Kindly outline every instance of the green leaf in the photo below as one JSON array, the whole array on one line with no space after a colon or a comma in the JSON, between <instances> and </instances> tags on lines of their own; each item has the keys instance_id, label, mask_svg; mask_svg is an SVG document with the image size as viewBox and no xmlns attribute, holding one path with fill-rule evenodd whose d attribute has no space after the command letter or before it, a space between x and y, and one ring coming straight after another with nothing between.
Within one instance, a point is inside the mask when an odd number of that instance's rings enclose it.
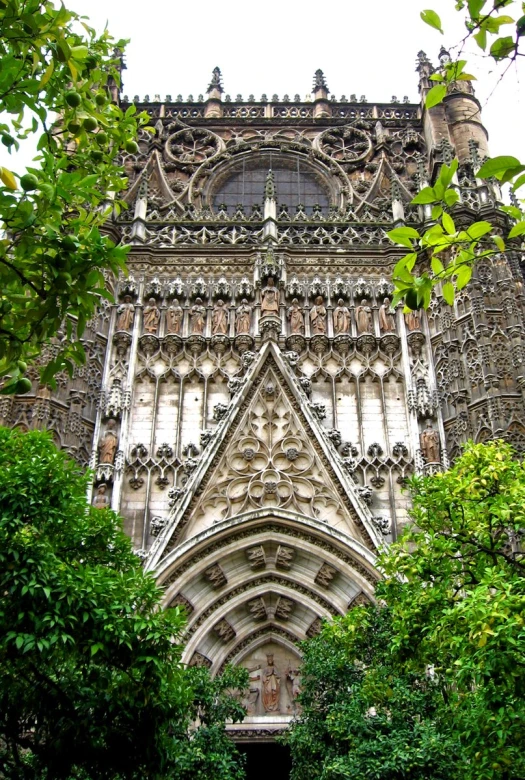
<instances>
[{"instance_id":1,"label":"green leaf","mask_svg":"<svg viewBox=\"0 0 525 780\"><path fill-rule=\"evenodd\" d=\"M12 172L8 169L4 167L0 167L0 178L4 184L6 186L10 189L15 190L17 189L17 183L15 178Z\"/></svg>"},{"instance_id":2,"label":"green leaf","mask_svg":"<svg viewBox=\"0 0 525 780\"><path fill-rule=\"evenodd\" d=\"M485 4L487 0L468 0L468 9L471 19L475 21L479 18L479 15L481 10Z\"/></svg>"},{"instance_id":3,"label":"green leaf","mask_svg":"<svg viewBox=\"0 0 525 780\"><path fill-rule=\"evenodd\" d=\"M429 187L425 187L412 199L411 204L418 205L424 205L428 204L435 203L438 199L435 194L433 188Z\"/></svg>"},{"instance_id":4,"label":"green leaf","mask_svg":"<svg viewBox=\"0 0 525 780\"><path fill-rule=\"evenodd\" d=\"M448 213L444 212L442 218L442 225L446 232L450 235L454 235L456 232L456 228L454 222L452 218Z\"/></svg>"},{"instance_id":5,"label":"green leaf","mask_svg":"<svg viewBox=\"0 0 525 780\"><path fill-rule=\"evenodd\" d=\"M444 268L443 264L437 257L433 256L432 255L431 262L431 268L434 275L437 276L441 275L444 270Z\"/></svg>"},{"instance_id":6,"label":"green leaf","mask_svg":"<svg viewBox=\"0 0 525 780\"><path fill-rule=\"evenodd\" d=\"M408 248L412 248L412 239L419 239L419 232L413 228L407 227L403 227L401 228L396 228L387 232L387 235L393 243L399 244Z\"/></svg>"},{"instance_id":7,"label":"green leaf","mask_svg":"<svg viewBox=\"0 0 525 780\"><path fill-rule=\"evenodd\" d=\"M525 174L521 176L513 183L512 190L513 191L515 191L525 184Z\"/></svg>"},{"instance_id":8,"label":"green leaf","mask_svg":"<svg viewBox=\"0 0 525 780\"><path fill-rule=\"evenodd\" d=\"M499 38L490 46L490 55L496 60L505 59L510 53L514 51L515 45L514 39L510 36L504 36L506 37Z\"/></svg>"},{"instance_id":9,"label":"green leaf","mask_svg":"<svg viewBox=\"0 0 525 780\"><path fill-rule=\"evenodd\" d=\"M452 306L454 302L455 292L453 284L447 281L442 288L442 294L445 301L448 305Z\"/></svg>"},{"instance_id":10,"label":"green leaf","mask_svg":"<svg viewBox=\"0 0 525 780\"><path fill-rule=\"evenodd\" d=\"M513 226L513 227L509 233L508 238L510 239L515 237L520 236L525 234L525 221L522 221L517 224Z\"/></svg>"},{"instance_id":11,"label":"green leaf","mask_svg":"<svg viewBox=\"0 0 525 780\"><path fill-rule=\"evenodd\" d=\"M485 29L481 29L472 36L480 48L484 51L486 50L487 42L487 33Z\"/></svg>"},{"instance_id":12,"label":"green leaf","mask_svg":"<svg viewBox=\"0 0 525 780\"><path fill-rule=\"evenodd\" d=\"M484 179L492 177L497 177L505 173L509 169L519 167L521 164L519 160L512 156L499 156L490 159L485 162L476 174L476 177Z\"/></svg>"},{"instance_id":13,"label":"green leaf","mask_svg":"<svg viewBox=\"0 0 525 780\"><path fill-rule=\"evenodd\" d=\"M474 223L467 228L466 232L469 238L476 240L480 238L493 230L492 224L486 221L480 221L475 223Z\"/></svg>"},{"instance_id":14,"label":"green leaf","mask_svg":"<svg viewBox=\"0 0 525 780\"><path fill-rule=\"evenodd\" d=\"M469 265L464 265L459 268L456 277L456 289L460 290L466 286L470 280L472 276L472 267Z\"/></svg>"},{"instance_id":15,"label":"green leaf","mask_svg":"<svg viewBox=\"0 0 525 780\"><path fill-rule=\"evenodd\" d=\"M454 189L448 189L444 194L444 200L448 207L451 207L456 204L459 200L459 196L458 192Z\"/></svg>"},{"instance_id":16,"label":"green leaf","mask_svg":"<svg viewBox=\"0 0 525 780\"><path fill-rule=\"evenodd\" d=\"M429 109L437 105L442 102L445 97L447 93L447 89L446 85L436 85L430 89L426 96L425 101L425 107Z\"/></svg>"},{"instance_id":17,"label":"green leaf","mask_svg":"<svg viewBox=\"0 0 525 780\"><path fill-rule=\"evenodd\" d=\"M437 30L443 34L442 25L439 15L434 11L429 9L421 12L420 15L422 20L427 24Z\"/></svg>"},{"instance_id":18,"label":"green leaf","mask_svg":"<svg viewBox=\"0 0 525 780\"><path fill-rule=\"evenodd\" d=\"M505 252L505 244L503 240L499 235L496 234L492 236L492 238L497 247L501 252Z\"/></svg>"}]
</instances>

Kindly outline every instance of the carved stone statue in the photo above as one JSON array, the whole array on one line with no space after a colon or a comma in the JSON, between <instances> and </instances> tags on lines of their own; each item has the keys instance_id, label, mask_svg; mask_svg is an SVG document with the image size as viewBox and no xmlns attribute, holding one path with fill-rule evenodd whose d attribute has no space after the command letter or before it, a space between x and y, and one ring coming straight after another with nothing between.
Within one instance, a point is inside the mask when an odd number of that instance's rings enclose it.
<instances>
[{"instance_id":1,"label":"carved stone statue","mask_svg":"<svg viewBox=\"0 0 525 780\"><path fill-rule=\"evenodd\" d=\"M390 306L390 299L386 296L379 310L379 323L381 332L395 332L395 315Z\"/></svg>"},{"instance_id":2,"label":"carved stone statue","mask_svg":"<svg viewBox=\"0 0 525 780\"><path fill-rule=\"evenodd\" d=\"M290 321L290 334L304 334L304 318L303 313L297 298L294 298L291 305L288 310L287 315Z\"/></svg>"},{"instance_id":3,"label":"carved stone statue","mask_svg":"<svg viewBox=\"0 0 525 780\"><path fill-rule=\"evenodd\" d=\"M126 295L122 304L118 307L117 312L116 331L129 331L133 324L135 311L131 296Z\"/></svg>"},{"instance_id":4,"label":"carved stone statue","mask_svg":"<svg viewBox=\"0 0 525 780\"><path fill-rule=\"evenodd\" d=\"M106 494L106 485L102 484L97 489L97 491L93 500L93 506L98 509L104 509L109 508L110 504L108 496Z\"/></svg>"},{"instance_id":5,"label":"carved stone statue","mask_svg":"<svg viewBox=\"0 0 525 780\"><path fill-rule=\"evenodd\" d=\"M356 317L357 329L359 333L371 333L372 329L372 315L370 306L368 306L366 299L362 299L361 304L356 309Z\"/></svg>"},{"instance_id":6,"label":"carved stone statue","mask_svg":"<svg viewBox=\"0 0 525 780\"><path fill-rule=\"evenodd\" d=\"M351 321L349 308L344 305L343 299L339 299L337 303L338 304L334 311L334 331L335 335L347 334L349 333Z\"/></svg>"},{"instance_id":7,"label":"carved stone statue","mask_svg":"<svg viewBox=\"0 0 525 780\"><path fill-rule=\"evenodd\" d=\"M273 278L269 278L268 283L262 292L261 299L261 317L268 316L279 316L279 292L275 286Z\"/></svg>"},{"instance_id":8,"label":"carved stone statue","mask_svg":"<svg viewBox=\"0 0 525 780\"><path fill-rule=\"evenodd\" d=\"M226 335L228 330L228 314L223 300L219 299L212 313L212 335Z\"/></svg>"},{"instance_id":9,"label":"carved stone statue","mask_svg":"<svg viewBox=\"0 0 525 780\"><path fill-rule=\"evenodd\" d=\"M286 686L290 700L295 712L297 705L296 701L301 689L300 685L301 683L301 676L298 670L289 666L286 672Z\"/></svg>"},{"instance_id":10,"label":"carved stone statue","mask_svg":"<svg viewBox=\"0 0 525 780\"><path fill-rule=\"evenodd\" d=\"M99 464L113 464L118 444L118 438L114 430L115 426L115 421L110 419L107 424L107 429L99 444Z\"/></svg>"},{"instance_id":11,"label":"carved stone statue","mask_svg":"<svg viewBox=\"0 0 525 780\"><path fill-rule=\"evenodd\" d=\"M312 335L326 334L326 318L327 314L322 295L315 298L315 303L310 312L310 318L312 333Z\"/></svg>"},{"instance_id":12,"label":"carved stone statue","mask_svg":"<svg viewBox=\"0 0 525 780\"><path fill-rule=\"evenodd\" d=\"M190 328L192 334L202 335L205 327L206 310L202 303L202 298L197 298L194 305L190 311Z\"/></svg>"},{"instance_id":13,"label":"carved stone statue","mask_svg":"<svg viewBox=\"0 0 525 780\"><path fill-rule=\"evenodd\" d=\"M160 319L160 312L157 306L156 300L153 297L149 299L148 304L144 309L143 316L143 321L144 331L148 333L153 334L157 332Z\"/></svg>"},{"instance_id":14,"label":"carved stone statue","mask_svg":"<svg viewBox=\"0 0 525 780\"><path fill-rule=\"evenodd\" d=\"M420 434L420 441L421 451L426 463L436 463L440 462L440 444L438 431L434 430L430 420L427 420L426 429Z\"/></svg>"},{"instance_id":15,"label":"carved stone statue","mask_svg":"<svg viewBox=\"0 0 525 780\"><path fill-rule=\"evenodd\" d=\"M421 328L420 315L419 310L412 310L404 314L407 329L410 331L420 330Z\"/></svg>"},{"instance_id":16,"label":"carved stone statue","mask_svg":"<svg viewBox=\"0 0 525 780\"><path fill-rule=\"evenodd\" d=\"M262 671L262 701L265 712L278 712L280 707L280 694L281 676L274 664L274 658L273 654L267 654L267 665Z\"/></svg>"},{"instance_id":17,"label":"carved stone statue","mask_svg":"<svg viewBox=\"0 0 525 780\"><path fill-rule=\"evenodd\" d=\"M167 334L180 334L182 328L183 314L183 310L176 298L166 311Z\"/></svg>"},{"instance_id":18,"label":"carved stone statue","mask_svg":"<svg viewBox=\"0 0 525 780\"><path fill-rule=\"evenodd\" d=\"M251 318L252 307L248 303L247 299L243 298L240 305L237 309L236 314L236 335L245 334L250 334Z\"/></svg>"}]
</instances>

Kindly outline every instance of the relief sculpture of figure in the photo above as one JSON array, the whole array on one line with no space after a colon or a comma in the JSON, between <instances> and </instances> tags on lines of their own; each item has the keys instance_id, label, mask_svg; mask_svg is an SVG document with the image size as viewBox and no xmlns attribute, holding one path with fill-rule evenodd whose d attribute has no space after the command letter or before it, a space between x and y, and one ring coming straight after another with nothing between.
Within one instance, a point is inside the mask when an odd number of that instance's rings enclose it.
<instances>
[{"instance_id":1,"label":"relief sculpture of figure","mask_svg":"<svg viewBox=\"0 0 525 780\"><path fill-rule=\"evenodd\" d=\"M249 305L247 299L243 298L240 305L237 309L236 314L236 331L237 335L244 334L249 334L251 322L251 313L252 309Z\"/></svg>"},{"instance_id":2,"label":"relief sculpture of figure","mask_svg":"<svg viewBox=\"0 0 525 780\"><path fill-rule=\"evenodd\" d=\"M202 335L205 327L206 310L202 303L202 298L197 298L194 305L190 311L190 315L191 333L193 334Z\"/></svg>"},{"instance_id":3,"label":"relief sculpture of figure","mask_svg":"<svg viewBox=\"0 0 525 780\"><path fill-rule=\"evenodd\" d=\"M176 298L168 309L166 314L167 330L167 334L180 334L182 328L183 314L183 310Z\"/></svg>"},{"instance_id":4,"label":"relief sculpture of figure","mask_svg":"<svg viewBox=\"0 0 525 780\"><path fill-rule=\"evenodd\" d=\"M134 317L134 307L131 296L126 295L122 304L118 307L117 312L116 331L129 331L133 325Z\"/></svg>"},{"instance_id":5,"label":"relief sculpture of figure","mask_svg":"<svg viewBox=\"0 0 525 780\"><path fill-rule=\"evenodd\" d=\"M262 672L262 701L265 712L278 712L280 707L280 694L281 676L274 664L274 658L273 654L267 654L267 665Z\"/></svg>"},{"instance_id":6,"label":"relief sculpture of figure","mask_svg":"<svg viewBox=\"0 0 525 780\"><path fill-rule=\"evenodd\" d=\"M262 292L261 299L261 317L268 316L279 316L279 293L274 284L274 280L269 277L268 283Z\"/></svg>"},{"instance_id":7,"label":"relief sculpture of figure","mask_svg":"<svg viewBox=\"0 0 525 780\"><path fill-rule=\"evenodd\" d=\"M395 315L390 306L390 299L386 296L379 310L379 323L381 332L395 332Z\"/></svg>"},{"instance_id":8,"label":"relief sculpture of figure","mask_svg":"<svg viewBox=\"0 0 525 780\"><path fill-rule=\"evenodd\" d=\"M326 334L326 318L327 314L322 295L315 298L315 303L310 312L310 316L312 335Z\"/></svg>"},{"instance_id":9,"label":"relief sculpture of figure","mask_svg":"<svg viewBox=\"0 0 525 780\"><path fill-rule=\"evenodd\" d=\"M109 508L110 504L108 496L106 494L106 485L102 484L97 488L97 492L93 500L93 506L97 509L104 509Z\"/></svg>"},{"instance_id":10,"label":"relief sculpture of figure","mask_svg":"<svg viewBox=\"0 0 525 780\"><path fill-rule=\"evenodd\" d=\"M288 310L287 315L290 321L290 334L304 334L304 318L302 310L298 303L298 299L294 298L291 305Z\"/></svg>"},{"instance_id":11,"label":"relief sculpture of figure","mask_svg":"<svg viewBox=\"0 0 525 780\"><path fill-rule=\"evenodd\" d=\"M147 305L144 309L143 315L144 331L148 333L153 334L157 332L160 319L160 312L157 306L155 298L150 298Z\"/></svg>"},{"instance_id":12,"label":"relief sculpture of figure","mask_svg":"<svg viewBox=\"0 0 525 780\"><path fill-rule=\"evenodd\" d=\"M359 333L371 333L372 329L372 319L371 308L367 304L366 299L362 299L361 304L356 309L356 315L357 329Z\"/></svg>"},{"instance_id":13,"label":"relief sculpture of figure","mask_svg":"<svg viewBox=\"0 0 525 780\"><path fill-rule=\"evenodd\" d=\"M213 310L212 317L212 335L226 335L228 328L228 314L222 299L219 299Z\"/></svg>"},{"instance_id":14,"label":"relief sculpture of figure","mask_svg":"<svg viewBox=\"0 0 525 780\"><path fill-rule=\"evenodd\" d=\"M115 420L110 419L107 424L107 429L99 445L99 464L113 464L118 444L118 438L114 430L115 426Z\"/></svg>"},{"instance_id":15,"label":"relief sculpture of figure","mask_svg":"<svg viewBox=\"0 0 525 780\"><path fill-rule=\"evenodd\" d=\"M420 434L420 441L421 451L426 463L440 463L440 444L438 431L434 430L429 419L427 422L426 429Z\"/></svg>"},{"instance_id":16,"label":"relief sculpture of figure","mask_svg":"<svg viewBox=\"0 0 525 780\"><path fill-rule=\"evenodd\" d=\"M288 693L294 712L297 707L297 698L301 691L301 676L299 670L288 665L286 672L286 685Z\"/></svg>"},{"instance_id":17,"label":"relief sculpture of figure","mask_svg":"<svg viewBox=\"0 0 525 780\"><path fill-rule=\"evenodd\" d=\"M412 310L405 314L405 323L409 331L421 330L420 318L420 314L419 310Z\"/></svg>"},{"instance_id":18,"label":"relief sculpture of figure","mask_svg":"<svg viewBox=\"0 0 525 780\"><path fill-rule=\"evenodd\" d=\"M348 334L350 329L351 318L349 309L344 305L344 301L340 298L337 303L338 304L334 311L334 329L335 335Z\"/></svg>"}]
</instances>

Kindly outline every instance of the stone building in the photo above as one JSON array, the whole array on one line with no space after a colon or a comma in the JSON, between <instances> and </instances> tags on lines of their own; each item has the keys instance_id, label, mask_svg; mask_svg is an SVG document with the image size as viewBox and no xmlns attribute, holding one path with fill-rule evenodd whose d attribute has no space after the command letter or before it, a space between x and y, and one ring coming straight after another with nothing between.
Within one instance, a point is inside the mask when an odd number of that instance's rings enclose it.
<instances>
[{"instance_id":1,"label":"stone building","mask_svg":"<svg viewBox=\"0 0 525 780\"><path fill-rule=\"evenodd\" d=\"M166 609L179 605L188 613L184 661L219 672L228 661L250 669L246 722L237 727L238 739L269 738L293 717L300 680L300 642L318 631L320 621L374 598L377 547L396 536L408 516L403 484L409 474L445 468L465 441L504 437L521 450L525 447L523 289L518 252L477 263L473 281L450 308L437 291L428 311L406 315L390 306L392 267L404 251L391 244L385 232L398 225L420 225L430 213L409 203L418 189L433 181L441 164L459 156L457 225L485 217L502 226L504 216L494 208L501 195L493 184L475 179L474 172L489 151L478 102L468 81L452 85L443 104L428 111L406 99L377 103L351 95L336 100L320 70L307 97L225 96L219 69L215 69L205 96L131 101L150 114L153 133L141 132L138 154L123 157L129 177L128 209L107 225L110 234L131 245L128 277L113 281L116 304L104 303L84 334L89 361L69 380L62 376L55 395L35 383L32 395L0 401L4 424L53 429L57 443L95 471L93 502L119 510L137 551L164 589ZM417 63L421 97L428 91L433 64L420 52Z\"/></svg>"}]
</instances>

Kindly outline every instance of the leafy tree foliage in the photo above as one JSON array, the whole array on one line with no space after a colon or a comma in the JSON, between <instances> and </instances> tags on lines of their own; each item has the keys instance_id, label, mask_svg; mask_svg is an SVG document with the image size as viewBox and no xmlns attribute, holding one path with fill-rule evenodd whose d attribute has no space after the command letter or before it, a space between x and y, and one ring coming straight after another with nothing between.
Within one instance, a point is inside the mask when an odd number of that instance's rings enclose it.
<instances>
[{"instance_id":1,"label":"leafy tree foliage","mask_svg":"<svg viewBox=\"0 0 525 780\"><path fill-rule=\"evenodd\" d=\"M439 682L423 673L402 669L391 649L393 640L390 614L387 609L357 607L344 617L325 625L318 636L306 643L302 670L304 683L300 699L303 712L286 737L291 749L293 763L292 780L362 778L369 780L410 780L418 778L432 780L452 780L458 776L455 771L460 744L441 712L443 700Z\"/></svg>"},{"instance_id":2,"label":"leafy tree foliage","mask_svg":"<svg viewBox=\"0 0 525 780\"><path fill-rule=\"evenodd\" d=\"M205 778L220 768L220 778L239 780L243 775L235 748L223 730L226 718L241 719L245 711L228 691L246 686L245 671L229 669L222 678L210 680L206 669L186 669L180 664L181 648L176 641L185 621L178 609L160 610L161 593L150 574L145 574L114 512L87 507L85 498L88 478L63 452L57 451L47 433L0 430L0 776L26 780L60 778Z\"/></svg>"},{"instance_id":3,"label":"leafy tree foliage","mask_svg":"<svg viewBox=\"0 0 525 780\"><path fill-rule=\"evenodd\" d=\"M484 445L469 444L452 469L445 473L413 480L411 484L414 527L383 556L382 563L387 577L379 593L390 605L394 635L392 646L408 670L432 663L449 692L449 708L469 760L464 778L524 778L525 769L525 563L522 543L525 529L525 465L513 458L513 449L502 441Z\"/></svg>"},{"instance_id":4,"label":"leafy tree foliage","mask_svg":"<svg viewBox=\"0 0 525 780\"><path fill-rule=\"evenodd\" d=\"M525 465L514 459L511 447L502 441L485 445L469 443L453 468L442 474L411 479L413 526L381 555L380 564L385 576L376 591L381 607L355 608L345 617L325 626L318 638L305 643L304 688L300 698L303 711L288 737L294 763L293 780L355 778L379 779L520 780L525 776L525 573Z\"/></svg>"},{"instance_id":5,"label":"leafy tree foliage","mask_svg":"<svg viewBox=\"0 0 525 780\"><path fill-rule=\"evenodd\" d=\"M443 165L439 176L433 186L425 186L410 203L422 206L425 213L425 227L421 230L409 227L399 227L387 233L393 242L410 250L396 265L393 275L396 288L393 305L404 299L407 310L428 307L433 289L438 286L444 299L450 305L454 304L455 293L467 285L470 280L474 263L483 257L494 257L520 248L525 232L525 214L517 201L511 206L499 206L500 216L494 223L487 220L466 224L463 216L458 227L454 218L455 207L460 206L457 179L458 160L454 159L450 166ZM525 15L517 20L503 12L514 0L458 0L456 9L466 13L466 38L472 38L480 49L497 61L508 60L509 64L524 54L519 50L525 33ZM525 165L513 156L504 155L480 162L475 173L477 179L493 179L502 184L510 183L513 193L525 185ZM476 78L465 71L467 60L461 59L461 55L455 60L443 64L430 78L435 83L425 96L426 109L430 110L444 100L452 87L460 81L471 81ZM443 34L441 19L433 9L420 12L424 22ZM500 34L508 26L513 26L513 35ZM522 11L525 14L525 3L521 3Z\"/></svg>"},{"instance_id":6,"label":"leafy tree foliage","mask_svg":"<svg viewBox=\"0 0 525 780\"><path fill-rule=\"evenodd\" d=\"M106 30L100 37L76 14L48 0L0 0L0 139L4 153L0 169L0 223L4 231L0 238L0 377L10 375L1 392L26 392L31 385L24 375L27 362L35 359L43 345L62 328L68 335L66 347L45 369L43 381L51 381L54 374L86 359L79 339L101 296L108 297L103 273L122 270L127 248L116 245L99 230L113 209L120 209L118 195L127 183L114 159L120 151L138 152L135 138L138 126L148 121L146 115L135 116L133 105L124 113L113 100L118 90L122 51L126 42L113 40ZM19 176L6 162L8 155L32 135L37 141L38 161ZM70 317L76 317L76 328Z\"/></svg>"}]
</instances>

